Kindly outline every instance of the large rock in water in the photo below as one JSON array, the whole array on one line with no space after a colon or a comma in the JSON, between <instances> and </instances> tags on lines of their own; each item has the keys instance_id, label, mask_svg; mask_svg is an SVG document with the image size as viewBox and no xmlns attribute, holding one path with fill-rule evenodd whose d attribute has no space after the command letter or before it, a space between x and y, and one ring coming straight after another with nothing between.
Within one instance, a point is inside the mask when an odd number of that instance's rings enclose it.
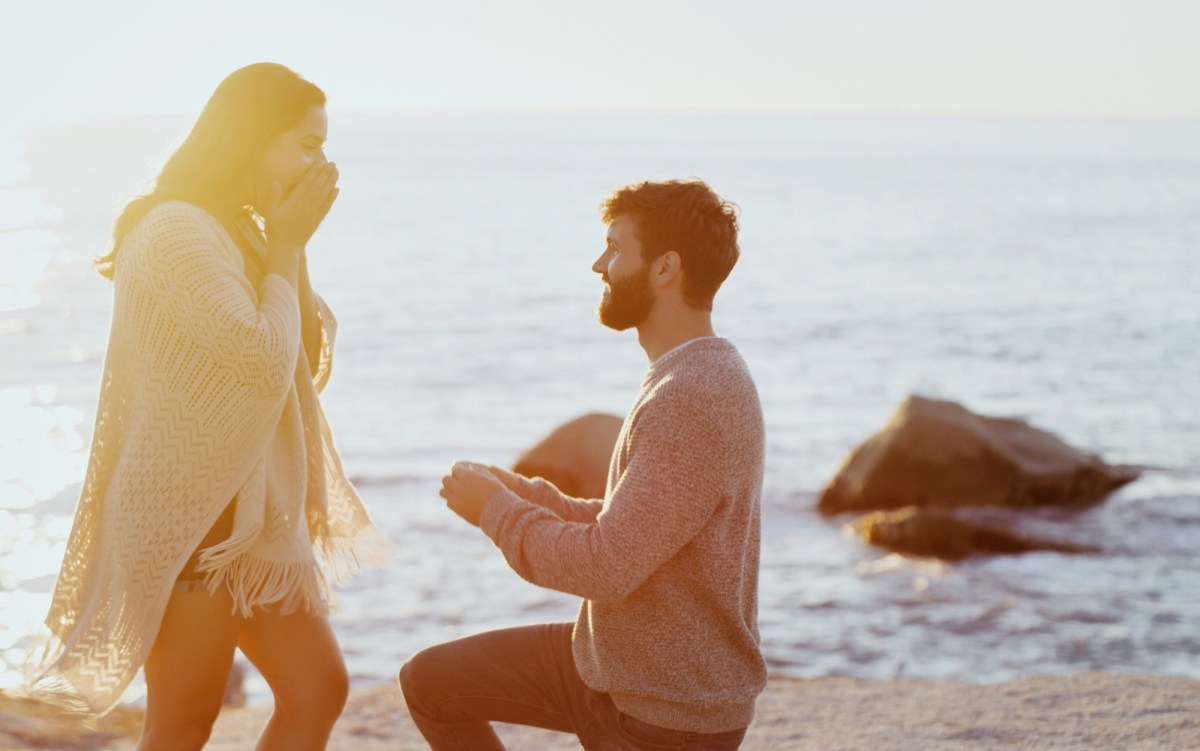
<instances>
[{"instance_id":1,"label":"large rock in water","mask_svg":"<svg viewBox=\"0 0 1200 751\"><path fill-rule=\"evenodd\" d=\"M882 431L852 451L821 496L817 507L824 514L917 506L950 507L990 505L999 506L1030 506L1084 504L1101 500L1114 489L1135 479L1139 473L1135 468L1108 465L1097 457L1077 450L1050 433L1031 426L1023 420L978 416L956 403L911 396L903 402Z\"/></svg>"},{"instance_id":2,"label":"large rock in water","mask_svg":"<svg viewBox=\"0 0 1200 751\"><path fill-rule=\"evenodd\" d=\"M602 498L605 493L609 464L623 420L615 415L591 413L572 420L560 426L519 457L512 468L514 472L527 477L541 477L551 482L567 495L582 498Z\"/></svg>"},{"instance_id":3,"label":"large rock in water","mask_svg":"<svg viewBox=\"0 0 1200 751\"><path fill-rule=\"evenodd\" d=\"M1051 539L1008 528L997 523L961 517L952 510L908 507L899 511L876 511L855 519L849 525L865 542L904 554L935 557L946 560L955 561L976 555L1017 554L1038 551L1049 551L1072 554L1100 552L1100 547Z\"/></svg>"}]
</instances>

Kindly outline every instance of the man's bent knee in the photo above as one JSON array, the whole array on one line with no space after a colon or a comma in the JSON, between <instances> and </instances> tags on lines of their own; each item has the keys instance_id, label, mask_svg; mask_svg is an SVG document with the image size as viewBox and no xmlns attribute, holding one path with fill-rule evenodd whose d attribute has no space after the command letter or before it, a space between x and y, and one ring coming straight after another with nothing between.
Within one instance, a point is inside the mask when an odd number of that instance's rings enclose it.
<instances>
[{"instance_id":1,"label":"man's bent knee","mask_svg":"<svg viewBox=\"0 0 1200 751\"><path fill-rule=\"evenodd\" d=\"M399 672L398 679L404 699L409 708L427 715L429 699L428 693L430 688L429 681L430 675L436 675L438 671L431 666L437 647L429 647L412 655L402 666Z\"/></svg>"},{"instance_id":2,"label":"man's bent knee","mask_svg":"<svg viewBox=\"0 0 1200 751\"><path fill-rule=\"evenodd\" d=\"M416 654L404 662L398 674L398 680L401 690L406 702L410 702L417 692L417 681L414 675L415 671L414 662Z\"/></svg>"}]
</instances>

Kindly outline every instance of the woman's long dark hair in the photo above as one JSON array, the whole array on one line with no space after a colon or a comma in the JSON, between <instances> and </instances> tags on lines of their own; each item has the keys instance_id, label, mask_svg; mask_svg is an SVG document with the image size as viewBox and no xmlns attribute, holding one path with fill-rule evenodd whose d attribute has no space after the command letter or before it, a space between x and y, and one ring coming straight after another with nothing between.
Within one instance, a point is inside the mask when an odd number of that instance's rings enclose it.
<instances>
[{"instance_id":1,"label":"woman's long dark hair","mask_svg":"<svg viewBox=\"0 0 1200 751\"><path fill-rule=\"evenodd\" d=\"M249 188L258 161L276 138L299 123L311 106L325 106L326 97L322 90L285 66L271 63L257 63L238 69L221 82L205 106L188 136L163 167L150 193L133 199L125 206L114 227L112 251L96 260L96 267L103 276L112 279L117 252L124 238L153 207L167 200L185 201L215 213L235 200L254 201Z\"/></svg>"}]
</instances>

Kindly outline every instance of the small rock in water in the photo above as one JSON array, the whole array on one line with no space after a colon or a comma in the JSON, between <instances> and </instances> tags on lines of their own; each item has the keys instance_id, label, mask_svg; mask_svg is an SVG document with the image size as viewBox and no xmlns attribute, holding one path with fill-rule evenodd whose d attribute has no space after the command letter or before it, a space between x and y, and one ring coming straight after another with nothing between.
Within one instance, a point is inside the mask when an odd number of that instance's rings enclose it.
<instances>
[{"instance_id":1,"label":"small rock in water","mask_svg":"<svg viewBox=\"0 0 1200 751\"><path fill-rule=\"evenodd\" d=\"M513 466L513 472L528 477L541 477L551 482L568 496L593 499L603 497L606 489L608 469L613 451L623 420L615 415L592 413L574 419L558 427L534 446L522 454Z\"/></svg>"}]
</instances>

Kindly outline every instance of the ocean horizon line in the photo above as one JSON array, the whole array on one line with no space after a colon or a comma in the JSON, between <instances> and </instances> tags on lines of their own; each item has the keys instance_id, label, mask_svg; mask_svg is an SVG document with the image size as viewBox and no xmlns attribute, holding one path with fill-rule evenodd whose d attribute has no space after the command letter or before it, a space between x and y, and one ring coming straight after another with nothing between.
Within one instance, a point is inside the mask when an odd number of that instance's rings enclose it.
<instances>
[{"instance_id":1,"label":"ocean horizon line","mask_svg":"<svg viewBox=\"0 0 1200 751\"><path fill-rule=\"evenodd\" d=\"M1020 123L1073 123L1187 124L1200 123L1200 113L1129 114L1097 112L1091 113L1066 113L908 112L897 110L870 110L822 111L688 107L645 108L641 107L422 107L400 108L338 107L337 102L330 102L330 114L354 117L451 117L479 116L500 117L570 117L577 116L752 120L787 120L824 122L861 121ZM199 110L116 113L19 126L8 135L22 138L75 129L132 123L193 119L199 114Z\"/></svg>"}]
</instances>

